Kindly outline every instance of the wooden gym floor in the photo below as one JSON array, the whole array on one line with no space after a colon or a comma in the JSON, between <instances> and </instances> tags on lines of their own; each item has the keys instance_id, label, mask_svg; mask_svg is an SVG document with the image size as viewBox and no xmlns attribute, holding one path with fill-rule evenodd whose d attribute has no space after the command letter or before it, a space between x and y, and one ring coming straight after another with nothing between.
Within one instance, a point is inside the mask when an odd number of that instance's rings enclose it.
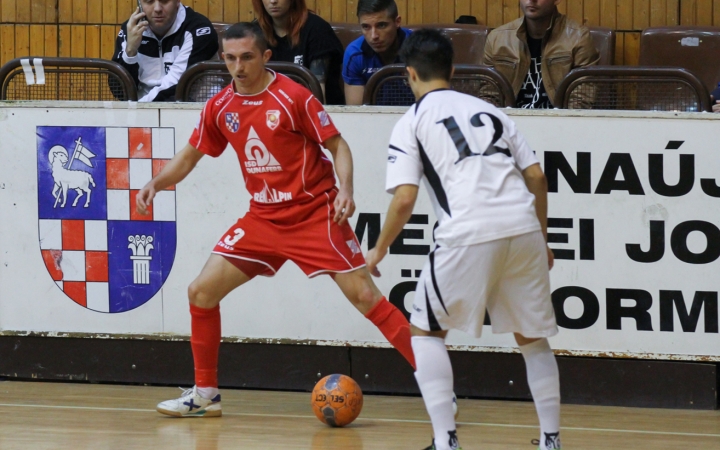
<instances>
[{"instance_id":1,"label":"wooden gym floor","mask_svg":"<svg viewBox=\"0 0 720 450\"><path fill-rule=\"evenodd\" d=\"M313 415L309 405L309 393L295 393L263 391L223 390L223 418L178 419L161 416L153 410L158 401L177 397L180 392L177 388L86 384L0 381L0 450L24 449L178 449L208 450L225 449L421 449L430 444L431 428L422 401L419 397L366 396L363 412L358 420L346 428L332 429L320 423ZM720 449L720 411L690 411L563 405L562 436L564 448L585 450L600 449ZM459 436L463 449L534 449L529 440L537 437L537 421L532 403L470 400L460 399Z\"/></svg>"}]
</instances>

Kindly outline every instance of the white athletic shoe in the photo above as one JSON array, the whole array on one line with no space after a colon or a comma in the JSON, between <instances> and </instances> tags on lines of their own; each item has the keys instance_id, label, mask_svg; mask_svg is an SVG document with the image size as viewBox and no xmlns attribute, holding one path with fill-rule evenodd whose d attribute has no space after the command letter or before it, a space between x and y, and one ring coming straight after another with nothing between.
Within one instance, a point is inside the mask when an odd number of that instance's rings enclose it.
<instances>
[{"instance_id":1,"label":"white athletic shoe","mask_svg":"<svg viewBox=\"0 0 720 450\"><path fill-rule=\"evenodd\" d=\"M453 397L452 401L454 402L452 404L453 408L454 418L456 421L459 415L459 411L457 402L457 398L455 393L453 393Z\"/></svg>"},{"instance_id":2,"label":"white athletic shoe","mask_svg":"<svg viewBox=\"0 0 720 450\"><path fill-rule=\"evenodd\" d=\"M160 413L167 415L178 417L219 417L222 415L221 406L221 398L220 394L216 395L213 399L206 399L200 396L197 392L197 385L191 389L183 390L182 396L177 399L164 401L157 405L156 410Z\"/></svg>"}]
</instances>

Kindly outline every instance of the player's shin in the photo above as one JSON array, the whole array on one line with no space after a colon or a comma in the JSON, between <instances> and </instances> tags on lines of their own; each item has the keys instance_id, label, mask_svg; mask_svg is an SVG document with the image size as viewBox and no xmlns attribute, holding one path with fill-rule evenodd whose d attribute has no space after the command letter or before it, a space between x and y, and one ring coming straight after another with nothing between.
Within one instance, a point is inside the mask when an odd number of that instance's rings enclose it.
<instances>
[{"instance_id":1,"label":"player's shin","mask_svg":"<svg viewBox=\"0 0 720 450\"><path fill-rule=\"evenodd\" d=\"M218 383L217 378L218 356L221 337L221 318L219 305L209 309L201 308L191 304L190 308L191 316L191 345L193 354L195 370L195 382L201 397L212 398L217 394Z\"/></svg>"},{"instance_id":2,"label":"player's shin","mask_svg":"<svg viewBox=\"0 0 720 450\"><path fill-rule=\"evenodd\" d=\"M411 338L409 322L400 310L383 297L365 316L368 319L378 328L385 337L405 358L410 364L415 369L415 360L410 339Z\"/></svg>"},{"instance_id":3,"label":"player's shin","mask_svg":"<svg viewBox=\"0 0 720 450\"><path fill-rule=\"evenodd\" d=\"M422 394L424 402L432 423L434 435L434 445L436 450L443 450L458 449L459 445L456 432L453 407L453 375L449 355L443 338L428 336L412 336L412 345L417 363L417 368L415 376Z\"/></svg>"},{"instance_id":4,"label":"player's shin","mask_svg":"<svg viewBox=\"0 0 720 450\"><path fill-rule=\"evenodd\" d=\"M541 431L539 444L541 450L560 449L559 427L560 423L560 391L558 366L547 339L541 339L520 347L526 366L528 382L538 415Z\"/></svg>"}]
</instances>

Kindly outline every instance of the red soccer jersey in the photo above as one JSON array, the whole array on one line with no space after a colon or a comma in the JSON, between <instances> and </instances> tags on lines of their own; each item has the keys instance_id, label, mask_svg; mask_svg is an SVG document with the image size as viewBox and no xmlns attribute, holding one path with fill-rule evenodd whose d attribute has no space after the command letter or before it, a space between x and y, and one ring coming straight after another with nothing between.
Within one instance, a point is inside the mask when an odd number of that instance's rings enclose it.
<instances>
[{"instance_id":1,"label":"red soccer jersey","mask_svg":"<svg viewBox=\"0 0 720 450\"><path fill-rule=\"evenodd\" d=\"M272 217L275 211L286 205L302 203L323 194L336 186L332 164L321 150L320 144L339 133L321 104L308 90L285 76L271 71L275 78L264 91L254 95L242 95L234 91L234 82L207 102L201 114L200 122L188 142L202 152L213 157L220 156L230 142L238 157L246 186L251 196L251 207L260 217Z\"/></svg>"}]
</instances>

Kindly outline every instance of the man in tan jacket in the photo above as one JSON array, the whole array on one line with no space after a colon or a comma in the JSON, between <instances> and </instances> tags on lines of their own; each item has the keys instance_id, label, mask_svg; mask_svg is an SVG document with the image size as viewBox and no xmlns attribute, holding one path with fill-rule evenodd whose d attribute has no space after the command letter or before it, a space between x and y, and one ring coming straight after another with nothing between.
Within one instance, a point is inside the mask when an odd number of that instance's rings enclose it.
<instances>
[{"instance_id":1,"label":"man in tan jacket","mask_svg":"<svg viewBox=\"0 0 720 450\"><path fill-rule=\"evenodd\" d=\"M525 16L491 31L488 37L484 54L484 64L494 67L506 77L512 86L518 107L532 109L542 109L553 108L558 86L567 73L575 68L598 64L599 55L587 28L576 23L558 12L557 5L561 0L519 0L520 6ZM592 93L587 91L582 94L573 95L570 100L571 107L579 108L591 108L593 99Z\"/></svg>"}]
</instances>

